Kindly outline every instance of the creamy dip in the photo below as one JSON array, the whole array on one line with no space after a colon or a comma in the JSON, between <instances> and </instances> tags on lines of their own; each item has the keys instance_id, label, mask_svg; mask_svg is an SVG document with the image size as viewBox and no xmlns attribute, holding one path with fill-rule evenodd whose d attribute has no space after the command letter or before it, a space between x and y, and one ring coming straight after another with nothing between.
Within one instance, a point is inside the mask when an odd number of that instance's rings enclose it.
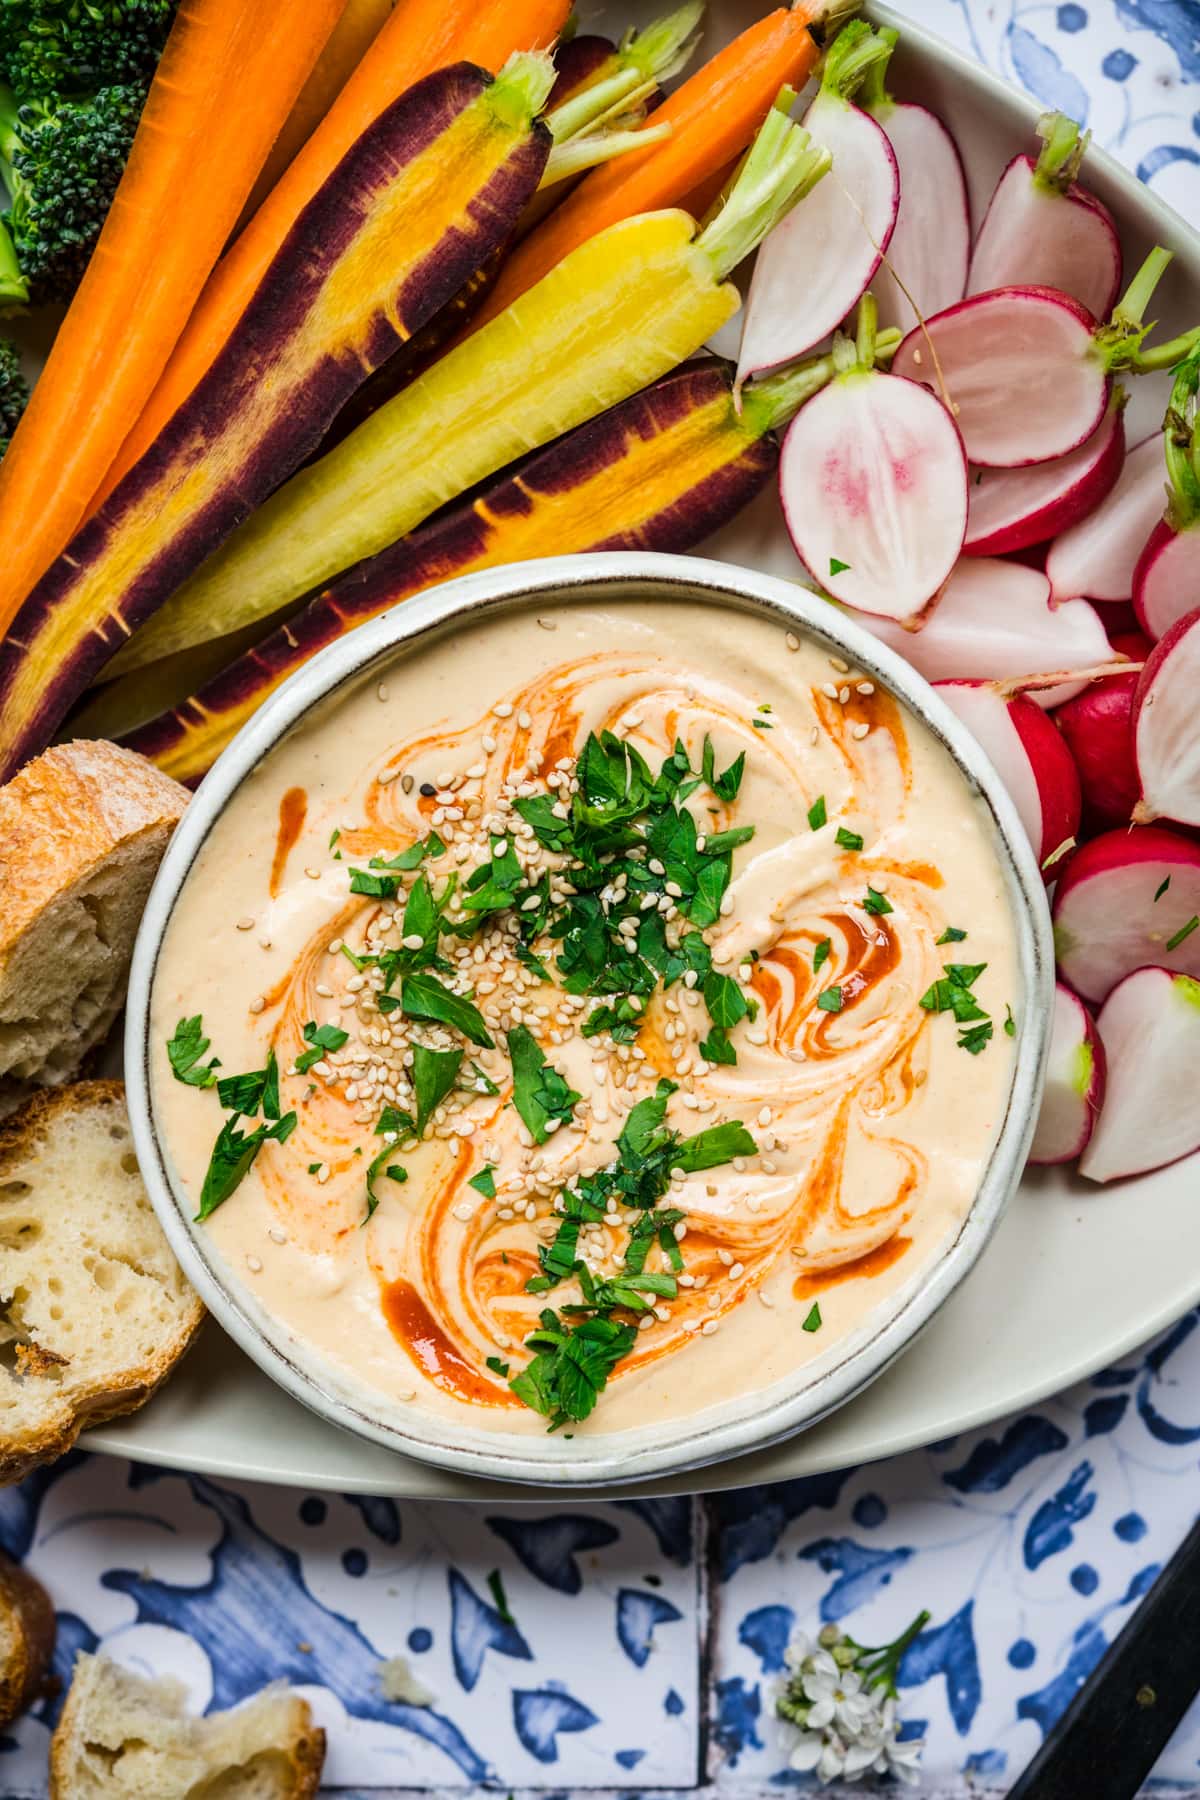
<instances>
[{"instance_id":1,"label":"creamy dip","mask_svg":"<svg viewBox=\"0 0 1200 1800\"><path fill-rule=\"evenodd\" d=\"M739 1119L755 1139L755 1153L674 1179L662 1203L682 1213L675 1257L656 1239L644 1270L679 1276L674 1297L657 1295L582 1431L595 1433L679 1418L770 1385L824 1354L902 1286L918 1282L961 1227L1000 1129L1013 1068L1005 1011L1018 997L1014 929L988 816L937 739L897 702L815 644L731 607L622 602L511 613L425 639L291 733L240 788L215 825L184 887L165 938L153 989L153 1103L183 1194L197 1203L224 1113L216 1093L174 1079L165 1046L181 1017L200 1014L222 1075L260 1069L275 1050L283 1107L298 1116L287 1142L266 1142L240 1184L200 1229L270 1314L359 1388L502 1433L544 1433L547 1422L510 1392L541 1310L581 1299L575 1277L546 1292L525 1291L557 1231L563 1186L608 1164L629 1109L671 1078L666 1123L684 1136ZM741 787L725 801L702 779L683 801L703 835L752 824L754 837L736 847L721 912L704 933L715 969L731 977L755 1010L727 1031L736 1063L707 1062L699 1049L714 1029L701 992L679 980L647 999L629 1044L581 1030L597 999L563 993L551 937L532 946L551 981L513 954L516 923L496 914L477 936L442 940L454 968L439 979L474 998L495 1047L466 1046L457 1081L416 1145L375 1133L385 1106L411 1111L413 1045L465 1047L449 1027L377 1010L382 975L345 954L401 948L404 899L419 872L400 873L396 900L350 893L350 873L436 832L446 850L421 866L439 891L452 870L463 886L503 833L534 876L555 864L513 809L514 798L542 795L568 812L572 769L589 733L607 730L636 747L655 775L679 739L697 773L710 736L717 775L745 753ZM536 1144L514 1107L506 1033L524 1023L579 1101L558 1129ZM622 1206L583 1230L578 1251L597 1278L620 1271L633 1217ZM978 967L960 1018L922 1004L949 965ZM298 1075L306 1028L333 1025L348 1038ZM649 900L671 941L690 928L667 892ZM366 1220L366 1169L393 1143L372 1183L379 1205Z\"/></svg>"}]
</instances>

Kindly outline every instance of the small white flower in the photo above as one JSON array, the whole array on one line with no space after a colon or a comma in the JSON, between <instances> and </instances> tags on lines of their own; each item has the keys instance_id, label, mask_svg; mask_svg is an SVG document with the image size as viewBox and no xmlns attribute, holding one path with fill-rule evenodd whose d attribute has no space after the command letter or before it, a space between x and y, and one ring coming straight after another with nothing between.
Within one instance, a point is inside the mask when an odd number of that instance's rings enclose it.
<instances>
[{"instance_id":1,"label":"small white flower","mask_svg":"<svg viewBox=\"0 0 1200 1800\"><path fill-rule=\"evenodd\" d=\"M806 1731L801 1734L790 1755L790 1766L795 1770L806 1773L815 1771L825 1747L825 1739L823 1733Z\"/></svg>"},{"instance_id":2,"label":"small white flower","mask_svg":"<svg viewBox=\"0 0 1200 1800\"><path fill-rule=\"evenodd\" d=\"M899 1741L894 1739L884 1747L888 1768L902 1783L914 1787L919 1781L919 1762L924 1749L924 1739L915 1738Z\"/></svg>"},{"instance_id":3,"label":"small white flower","mask_svg":"<svg viewBox=\"0 0 1200 1800\"><path fill-rule=\"evenodd\" d=\"M816 1771L819 1779L827 1785L842 1776L845 1768L846 1750L840 1739L834 1733L826 1733L821 1754Z\"/></svg>"}]
</instances>

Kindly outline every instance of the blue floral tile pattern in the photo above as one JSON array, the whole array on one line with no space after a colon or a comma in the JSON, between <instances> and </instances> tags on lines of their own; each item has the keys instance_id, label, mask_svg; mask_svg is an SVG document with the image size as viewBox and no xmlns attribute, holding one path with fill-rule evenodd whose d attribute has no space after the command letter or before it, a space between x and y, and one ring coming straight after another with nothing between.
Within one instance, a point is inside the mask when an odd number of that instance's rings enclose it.
<instances>
[{"instance_id":1,"label":"blue floral tile pattern","mask_svg":"<svg viewBox=\"0 0 1200 1800\"><path fill-rule=\"evenodd\" d=\"M0 1543L45 1581L60 1611L56 1671L66 1681L77 1649L103 1649L132 1668L182 1677L196 1709L230 1705L281 1675L306 1692L329 1735L328 1791L374 1799L403 1790L698 1793L719 1800L813 1786L789 1766L790 1733L773 1714L789 1639L834 1623L864 1644L890 1641L924 1608L931 1614L899 1670L906 1732L927 1739L921 1793L931 1800L1004 1793L1196 1517L1200 1451L1200 1312L1126 1363L1025 1414L887 1463L709 1499L521 1506L433 1506L232 1484L77 1455L0 1495ZM1200 218L1200 0L909 0L906 10L1051 107L1066 109L1187 218ZM47 1743L61 1700L45 1700L0 1739L0 1794L7 1800L45 1800ZM1200 1796L1200 1706L1195 1707L1155 1772L1154 1793Z\"/></svg>"}]
</instances>

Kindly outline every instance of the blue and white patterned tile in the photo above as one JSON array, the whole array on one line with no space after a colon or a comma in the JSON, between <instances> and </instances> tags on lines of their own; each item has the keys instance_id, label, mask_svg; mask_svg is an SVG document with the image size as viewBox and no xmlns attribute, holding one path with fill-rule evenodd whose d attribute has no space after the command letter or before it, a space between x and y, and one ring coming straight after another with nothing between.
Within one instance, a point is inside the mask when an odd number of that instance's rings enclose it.
<instances>
[{"instance_id":1,"label":"blue and white patterned tile","mask_svg":"<svg viewBox=\"0 0 1200 1800\"><path fill-rule=\"evenodd\" d=\"M1006 1785L1029 1758L1195 1519L1200 1435L1200 1314L1191 1314L1148 1351L1026 1414L886 1463L713 1500L713 1557L715 1579L712 1732L722 1757L721 1787L787 1783L790 1733L771 1713L789 1635L835 1622L863 1644L888 1643L925 1607L934 1615L900 1666L903 1714L927 1734L925 1765L930 1786L968 1775ZM1200 1711L1174 1742L1157 1775L1200 1793Z\"/></svg>"},{"instance_id":2,"label":"blue and white patterned tile","mask_svg":"<svg viewBox=\"0 0 1200 1800\"><path fill-rule=\"evenodd\" d=\"M0 1541L47 1585L59 1610L58 1673L66 1680L76 1650L100 1648L133 1669L182 1678L196 1710L229 1706L273 1679L285 1678L309 1697L331 1743L325 1778L331 1786L469 1787L484 1781L519 1787L688 1786L698 1780L700 1619L695 1511L690 1501L525 1509L419 1505L311 1494L162 1473L103 1458L76 1457L0 1497ZM7 1796L44 1792L47 1735L56 1713L43 1704L0 1746L0 1790ZM404 1684L405 1700L385 1697L381 1664L396 1658L390 1672Z\"/></svg>"},{"instance_id":3,"label":"blue and white patterned tile","mask_svg":"<svg viewBox=\"0 0 1200 1800\"><path fill-rule=\"evenodd\" d=\"M1193 221L1200 213L1200 122L1196 84L1200 82L1200 7L1195 0L1090 0L1060 4L1037 0L898 0L898 8L958 45L1049 108L1064 111L1092 128L1095 140L1128 165L1162 197Z\"/></svg>"}]
</instances>

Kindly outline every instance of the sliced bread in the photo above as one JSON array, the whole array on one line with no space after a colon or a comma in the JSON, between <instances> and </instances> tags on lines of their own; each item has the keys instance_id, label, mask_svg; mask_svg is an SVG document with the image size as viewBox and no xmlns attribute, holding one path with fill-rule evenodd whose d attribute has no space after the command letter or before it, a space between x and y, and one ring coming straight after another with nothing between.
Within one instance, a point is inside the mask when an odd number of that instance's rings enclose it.
<instances>
[{"instance_id":1,"label":"sliced bread","mask_svg":"<svg viewBox=\"0 0 1200 1800\"><path fill-rule=\"evenodd\" d=\"M98 1080L45 1091L0 1126L0 1483L14 1482L38 1464L65 1453L82 1428L140 1407L173 1368L203 1321L203 1307L176 1264L138 1173L121 1083Z\"/></svg>"},{"instance_id":2,"label":"sliced bread","mask_svg":"<svg viewBox=\"0 0 1200 1800\"><path fill-rule=\"evenodd\" d=\"M52 748L29 763L0 792L0 1112L12 1109L34 1085L59 1084L78 1074L86 1054L105 1038L123 1002L134 938L158 864L188 800L188 792L135 753L103 741L77 741Z\"/></svg>"},{"instance_id":3,"label":"sliced bread","mask_svg":"<svg viewBox=\"0 0 1200 1800\"><path fill-rule=\"evenodd\" d=\"M266 1689L234 1710L196 1717L185 1712L185 1688L173 1679L150 1681L104 1658L81 1653L50 1751L50 1800L279 1800L307 1800L318 1793L325 1752L325 1733L314 1726L309 1704L281 1684Z\"/></svg>"},{"instance_id":4,"label":"sliced bread","mask_svg":"<svg viewBox=\"0 0 1200 1800\"><path fill-rule=\"evenodd\" d=\"M37 1698L45 1683L54 1645L56 1625L53 1605L43 1586L16 1563L0 1551L0 1729L5 1728Z\"/></svg>"}]
</instances>

